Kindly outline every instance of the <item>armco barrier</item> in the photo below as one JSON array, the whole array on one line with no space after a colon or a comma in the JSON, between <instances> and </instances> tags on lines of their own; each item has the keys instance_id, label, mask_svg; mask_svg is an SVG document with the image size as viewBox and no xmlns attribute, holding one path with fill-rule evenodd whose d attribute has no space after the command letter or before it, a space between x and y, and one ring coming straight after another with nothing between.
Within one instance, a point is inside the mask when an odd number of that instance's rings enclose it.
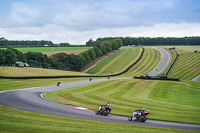
<instances>
[{"instance_id":1,"label":"armco barrier","mask_svg":"<svg viewBox=\"0 0 200 133\"><path fill-rule=\"evenodd\" d=\"M121 75L125 73L138 62L139 62L139 61L142 57L144 52L144 48L142 46L142 52L139 58L132 64L126 69L123 71L119 73L110 75L101 75L103 76L99 75L100 76L96 75L84 75L70 76L37 76L23 77L11 77L1 76L0 78L7 79L43 79L58 78L71 78L86 77L106 77L110 76L109 77L113 76L117 76Z\"/></svg>"},{"instance_id":2,"label":"armco barrier","mask_svg":"<svg viewBox=\"0 0 200 133\"><path fill-rule=\"evenodd\" d=\"M166 80L175 81L179 81L181 80L172 78L162 77L153 77L147 76L149 77L140 76L142 77L134 77L135 79L139 79L152 80Z\"/></svg>"},{"instance_id":3,"label":"armco barrier","mask_svg":"<svg viewBox=\"0 0 200 133\"><path fill-rule=\"evenodd\" d=\"M166 78L168 74L175 62L179 55L178 53L172 63L168 69L165 74L165 76Z\"/></svg>"}]
</instances>

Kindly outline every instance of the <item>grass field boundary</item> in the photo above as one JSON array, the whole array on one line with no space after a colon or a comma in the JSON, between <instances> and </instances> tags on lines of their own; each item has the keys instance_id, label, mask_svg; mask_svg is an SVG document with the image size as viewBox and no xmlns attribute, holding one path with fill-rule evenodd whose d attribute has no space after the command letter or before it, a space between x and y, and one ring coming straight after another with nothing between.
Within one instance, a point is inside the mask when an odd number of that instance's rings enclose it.
<instances>
[{"instance_id":1,"label":"grass field boundary","mask_svg":"<svg viewBox=\"0 0 200 133\"><path fill-rule=\"evenodd\" d=\"M139 58L132 64L127 68L123 71L119 73L111 75L78 75L74 76L76 75L72 76L74 75L66 76L35 76L19 77L12 77L4 76L0 76L0 78L5 79L43 79L58 78L72 78L87 77L106 77L111 76L109 77L113 76L117 76L121 75L125 73L138 62L139 62L142 57L144 53L144 49L142 46L142 51Z\"/></svg>"}]
</instances>

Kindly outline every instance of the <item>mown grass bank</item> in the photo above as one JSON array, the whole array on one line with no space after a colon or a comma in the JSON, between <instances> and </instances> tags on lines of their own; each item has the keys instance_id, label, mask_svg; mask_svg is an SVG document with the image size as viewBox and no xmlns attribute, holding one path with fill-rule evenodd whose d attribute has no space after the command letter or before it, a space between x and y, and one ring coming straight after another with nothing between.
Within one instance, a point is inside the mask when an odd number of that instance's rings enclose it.
<instances>
[{"instance_id":1,"label":"mown grass bank","mask_svg":"<svg viewBox=\"0 0 200 133\"><path fill-rule=\"evenodd\" d=\"M156 67L159 63L161 59L161 55L159 51L153 48L148 47L144 47L144 53L140 61L133 66L128 72L120 76L121 77L131 77L145 75L143 74L148 73L150 72L154 69L156 68Z\"/></svg>"},{"instance_id":2,"label":"mown grass bank","mask_svg":"<svg viewBox=\"0 0 200 133\"><path fill-rule=\"evenodd\" d=\"M108 102L112 103L113 108L111 113L114 114L127 116L131 115L132 111L136 109L145 107L150 113L149 118L159 120L179 122L200 124L200 118L197 114L200 108L200 96L200 84L192 84L180 82L162 81L136 80L130 79L120 79L116 80L111 80L104 82L96 83L59 91L51 92L44 94L45 97L49 99L57 102L63 104L70 104L93 109L98 109L99 106ZM188 113L188 108L189 110L190 113Z\"/></svg>"},{"instance_id":3,"label":"mown grass bank","mask_svg":"<svg viewBox=\"0 0 200 133\"><path fill-rule=\"evenodd\" d=\"M0 91L12 90L19 89L29 88L38 87L53 85L56 85L59 80L61 82L61 84L66 83L78 81L83 80L89 80L89 78L63 78L57 79L58 78L54 79L0 79Z\"/></svg>"},{"instance_id":4,"label":"mown grass bank","mask_svg":"<svg viewBox=\"0 0 200 133\"><path fill-rule=\"evenodd\" d=\"M121 47L124 49L108 57L97 64L86 73L98 75L115 74L121 72L127 68L129 66L135 62L140 55L142 51L142 48L138 47Z\"/></svg>"},{"instance_id":5,"label":"mown grass bank","mask_svg":"<svg viewBox=\"0 0 200 133\"><path fill-rule=\"evenodd\" d=\"M56 132L63 133L61 132L74 133L95 133L109 133L121 133L125 132L130 133L134 132L137 133L137 132L144 133L153 133L157 132L168 133L174 133L178 132L187 133L189 132L194 133L198 131L184 130L176 129L164 128L154 127L140 126L134 125L120 124L104 122L91 121L87 120L64 117L55 116L42 114L24 111L13 109L6 107L0 105L0 132L3 133L8 133L12 132L19 133L26 132L33 133Z\"/></svg>"},{"instance_id":6,"label":"mown grass bank","mask_svg":"<svg viewBox=\"0 0 200 133\"><path fill-rule=\"evenodd\" d=\"M200 50L200 46L175 46L175 50L179 53L179 56L176 61L169 73L168 76L170 78L178 78L182 80L191 80L197 76L200 75L200 53L194 53L195 50ZM164 48L170 48L165 46Z\"/></svg>"},{"instance_id":7,"label":"mown grass bank","mask_svg":"<svg viewBox=\"0 0 200 133\"><path fill-rule=\"evenodd\" d=\"M98 75L105 74L114 74L119 72L123 70L129 66L138 59L142 51L142 49L138 47L124 47L124 50L119 52L118 53L111 56L100 62L89 71L87 72L89 73ZM159 63L161 59L161 55L159 51L155 49L147 47L144 47L144 53L141 60L137 63L126 73L119 76L120 77L127 77L140 76L153 70Z\"/></svg>"},{"instance_id":8,"label":"mown grass bank","mask_svg":"<svg viewBox=\"0 0 200 133\"><path fill-rule=\"evenodd\" d=\"M25 77L34 76L32 77L37 76L68 76L85 75L89 75L84 73L78 72L66 71L51 69L34 68L24 67L25 68L15 67L2 67L4 66L0 67L0 76L13 77Z\"/></svg>"}]
</instances>

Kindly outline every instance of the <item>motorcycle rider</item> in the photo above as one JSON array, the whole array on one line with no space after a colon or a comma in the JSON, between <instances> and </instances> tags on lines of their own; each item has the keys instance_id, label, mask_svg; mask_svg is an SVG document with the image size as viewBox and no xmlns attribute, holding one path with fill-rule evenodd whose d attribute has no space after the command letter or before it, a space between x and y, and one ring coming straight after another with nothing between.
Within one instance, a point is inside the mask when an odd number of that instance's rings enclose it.
<instances>
[{"instance_id":1,"label":"motorcycle rider","mask_svg":"<svg viewBox=\"0 0 200 133\"><path fill-rule=\"evenodd\" d=\"M105 107L107 111L108 109L110 114L112 108L110 103L105 104L107 105L102 105L99 107L99 111L97 112L101 112L103 108L104 107Z\"/></svg>"},{"instance_id":2,"label":"motorcycle rider","mask_svg":"<svg viewBox=\"0 0 200 133\"><path fill-rule=\"evenodd\" d=\"M132 118L134 118L134 119L139 115L140 111L138 110L134 110L133 113ZM143 108L141 109L145 112L147 112L145 108Z\"/></svg>"},{"instance_id":3,"label":"motorcycle rider","mask_svg":"<svg viewBox=\"0 0 200 133\"><path fill-rule=\"evenodd\" d=\"M143 108L141 109L145 112L147 112L145 108Z\"/></svg>"}]
</instances>

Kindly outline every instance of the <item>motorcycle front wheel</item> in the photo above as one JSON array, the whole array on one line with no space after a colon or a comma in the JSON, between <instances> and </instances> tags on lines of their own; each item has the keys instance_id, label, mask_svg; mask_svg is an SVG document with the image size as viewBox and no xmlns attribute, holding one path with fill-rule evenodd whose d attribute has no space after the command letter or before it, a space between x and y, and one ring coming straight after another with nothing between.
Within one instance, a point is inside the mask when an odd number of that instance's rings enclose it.
<instances>
[{"instance_id":1,"label":"motorcycle front wheel","mask_svg":"<svg viewBox=\"0 0 200 133\"><path fill-rule=\"evenodd\" d=\"M139 121L141 122L145 122L147 120L147 116L145 115L141 116L139 116Z\"/></svg>"}]
</instances>

